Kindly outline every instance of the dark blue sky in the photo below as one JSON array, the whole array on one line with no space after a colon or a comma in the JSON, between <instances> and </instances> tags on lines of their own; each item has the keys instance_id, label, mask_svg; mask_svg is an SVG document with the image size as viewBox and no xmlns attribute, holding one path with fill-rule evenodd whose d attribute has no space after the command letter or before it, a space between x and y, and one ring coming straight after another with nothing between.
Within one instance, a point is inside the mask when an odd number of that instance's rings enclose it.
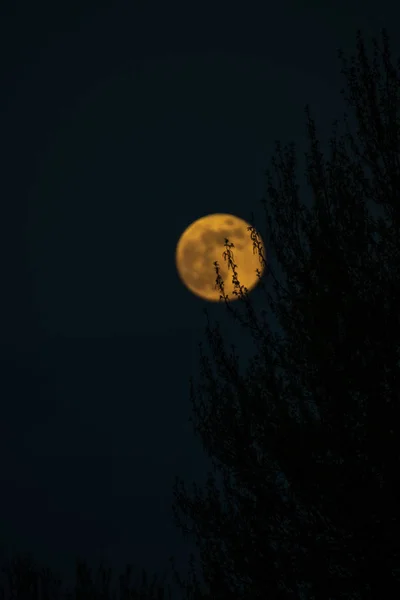
<instances>
[{"instance_id":1,"label":"dark blue sky","mask_svg":"<svg viewBox=\"0 0 400 600\"><path fill-rule=\"evenodd\" d=\"M155 571L164 568L171 553L181 560L191 548L172 524L170 508L174 475L200 482L209 466L191 429L188 377L198 372L197 343L203 335L205 303L182 287L175 270L174 252L180 233L196 218L212 212L230 212L249 220L251 211L261 215L259 201L264 192L264 174L276 140L297 142L300 152L306 149L304 105L309 102L322 136L329 136L331 120L342 115L340 67L335 50L353 50L357 28L374 35L398 22L398 11L391 2L346 1L302 3L284 0L276 3L258 3L259 9L205 8L203 3L131 2L114 2L102 10L86 3L57 2L45 8L43 3L8 3L0 9L2 178L1 184L1 315L0 528L2 549L32 550L38 559L68 572L77 553L91 560L103 556L120 567L128 561ZM228 324L223 307L207 304L212 316ZM239 336L244 353L249 349Z\"/></svg>"}]
</instances>

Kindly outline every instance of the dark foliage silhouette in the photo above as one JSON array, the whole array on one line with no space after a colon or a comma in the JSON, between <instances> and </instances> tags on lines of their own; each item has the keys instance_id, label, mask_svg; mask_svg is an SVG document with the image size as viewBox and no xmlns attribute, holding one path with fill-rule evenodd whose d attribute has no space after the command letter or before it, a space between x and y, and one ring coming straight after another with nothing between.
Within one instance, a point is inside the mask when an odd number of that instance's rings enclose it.
<instances>
[{"instance_id":1,"label":"dark foliage silhouette","mask_svg":"<svg viewBox=\"0 0 400 600\"><path fill-rule=\"evenodd\" d=\"M140 580L132 581L133 567L127 564L124 572L120 575L117 588L114 584L112 569L101 564L95 574L81 558L76 561L76 577L74 589L64 589L61 579L48 568L39 568L30 554L21 553L6 562L3 566L0 587L0 600L171 600L171 586L164 582L159 582L156 576L150 581L145 571L142 571Z\"/></svg>"},{"instance_id":2,"label":"dark foliage silhouette","mask_svg":"<svg viewBox=\"0 0 400 600\"><path fill-rule=\"evenodd\" d=\"M306 154L306 177L312 199L309 203L300 200L295 147L277 144L271 170L267 171L267 197L264 201L267 259L263 256L254 227L250 231L267 273L262 282L266 308L258 313L238 280L239 305L225 303L233 321L253 338L257 352L243 369L235 346L229 348L219 325L207 321L207 349L200 345L201 377L191 384L194 429L214 467L204 488L194 485L191 493L178 477L174 489L174 515L177 526L197 543L200 559L201 583L193 566L189 580L176 579L190 598L365 598L399 597L400 593L399 455L400 211L399 61L394 65L385 30L379 40L372 40L372 58L367 51L362 35L358 32L356 55L349 60L339 52L346 88L341 92L356 121L355 133L345 113L342 134L335 121L328 159L322 153L310 109L306 108L309 148ZM234 248L227 240L225 256L237 281ZM278 333L271 330L269 316L274 314L279 324ZM222 299L226 299L217 263L216 271ZM283 274L272 268L273 255Z\"/></svg>"}]
</instances>

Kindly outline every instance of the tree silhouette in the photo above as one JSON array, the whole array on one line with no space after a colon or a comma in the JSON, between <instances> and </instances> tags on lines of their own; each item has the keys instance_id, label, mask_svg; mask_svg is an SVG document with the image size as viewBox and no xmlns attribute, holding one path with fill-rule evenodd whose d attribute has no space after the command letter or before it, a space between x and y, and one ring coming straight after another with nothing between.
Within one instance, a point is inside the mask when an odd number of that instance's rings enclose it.
<instances>
[{"instance_id":1,"label":"tree silhouette","mask_svg":"<svg viewBox=\"0 0 400 600\"><path fill-rule=\"evenodd\" d=\"M335 121L328 159L321 151L314 121L306 107L309 148L306 157L306 177L313 201L307 205L300 197L294 144L283 148L278 142L271 169L267 171L267 198L264 202L268 261L264 257L255 229L251 228L254 245L267 269L263 282L265 309L257 312L243 287L236 281L239 303L225 304L234 322L243 327L256 345L256 352L243 369L236 348L227 346L220 325L206 322L207 350L200 345L201 374L198 382L190 381L194 428L214 466L203 489L195 485L190 493L178 477L174 487L174 515L177 526L197 542L203 583L196 578L193 556L190 580L183 581L175 570L176 579L189 598L375 598L400 596L399 456L400 208L399 62L393 64L387 32L382 31L381 40L372 39L372 57L367 52L361 32L357 33L356 54L349 60L339 51L346 86L342 93L357 122L355 134L345 113L343 134ZM234 247L227 240L225 256L237 281ZM217 283L226 302L224 287L216 264ZM275 315L280 330L271 330L270 315ZM281 268L282 276L272 269L272 255Z\"/></svg>"},{"instance_id":2,"label":"tree silhouette","mask_svg":"<svg viewBox=\"0 0 400 600\"><path fill-rule=\"evenodd\" d=\"M6 561L2 568L2 579L0 585L0 600L171 600L171 586L158 580L156 575L151 582L143 569L140 581L132 582L133 569L131 565L127 565L124 572L119 577L118 590L113 584L112 569L101 563L94 574L83 559L76 559L76 581L73 589L64 589L60 577L47 568L39 568L30 554L21 553Z\"/></svg>"}]
</instances>

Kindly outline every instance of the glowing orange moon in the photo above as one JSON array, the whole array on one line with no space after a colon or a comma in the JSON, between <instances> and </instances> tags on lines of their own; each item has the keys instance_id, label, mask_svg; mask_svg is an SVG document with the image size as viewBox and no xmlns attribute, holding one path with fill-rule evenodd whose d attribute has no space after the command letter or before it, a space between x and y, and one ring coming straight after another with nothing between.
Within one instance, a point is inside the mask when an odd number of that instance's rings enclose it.
<instances>
[{"instance_id":1,"label":"glowing orange moon","mask_svg":"<svg viewBox=\"0 0 400 600\"><path fill-rule=\"evenodd\" d=\"M232 283L232 270L228 268L228 264L224 259L223 254L225 250L225 238L235 245L232 249L234 262L237 266L237 273L240 284L246 287L250 291L259 281L256 270L263 271L263 266L260 262L258 251L253 252L253 243L250 236L249 225L246 221L233 215L217 213L205 216L192 223L182 234L176 248L176 264L179 276L186 287L193 293L208 301L220 301L220 290L216 288L216 275L214 261L218 261L221 276L224 282L224 289L230 300L236 300L236 296L232 294L234 287Z\"/></svg>"}]
</instances>

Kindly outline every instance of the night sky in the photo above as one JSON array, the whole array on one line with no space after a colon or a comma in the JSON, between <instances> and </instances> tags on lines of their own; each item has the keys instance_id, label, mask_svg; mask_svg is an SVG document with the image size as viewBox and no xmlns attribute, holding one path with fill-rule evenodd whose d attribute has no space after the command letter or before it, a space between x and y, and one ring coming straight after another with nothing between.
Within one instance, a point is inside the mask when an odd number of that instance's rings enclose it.
<instances>
[{"instance_id":1,"label":"night sky","mask_svg":"<svg viewBox=\"0 0 400 600\"><path fill-rule=\"evenodd\" d=\"M103 557L120 569L127 561L156 572L168 567L168 556L174 554L179 564L193 548L174 527L171 516L172 488L175 475L200 484L210 466L190 425L189 376L198 374L197 342L204 337L204 306L212 317L229 326L224 307L204 302L184 288L175 270L174 253L179 236L191 222L208 213L227 212L249 220L252 212L262 216L260 201L264 193L264 177L276 140L297 143L300 153L306 149L304 105L309 102L322 138L330 134L332 120L344 111L339 92L342 82L336 49L353 52L357 27L369 36L388 26L394 51L399 55L395 26L400 16L392 1L258 2L258 9L215 3L210 11L203 3L113 2L106 9L82 0L76 7L70 2L5 2L0 9L0 143L2 172L0 186L1 311L0 420L0 551L29 550L40 561L69 575L76 554L95 562ZM249 350L245 340L238 337L244 356Z\"/></svg>"}]
</instances>

